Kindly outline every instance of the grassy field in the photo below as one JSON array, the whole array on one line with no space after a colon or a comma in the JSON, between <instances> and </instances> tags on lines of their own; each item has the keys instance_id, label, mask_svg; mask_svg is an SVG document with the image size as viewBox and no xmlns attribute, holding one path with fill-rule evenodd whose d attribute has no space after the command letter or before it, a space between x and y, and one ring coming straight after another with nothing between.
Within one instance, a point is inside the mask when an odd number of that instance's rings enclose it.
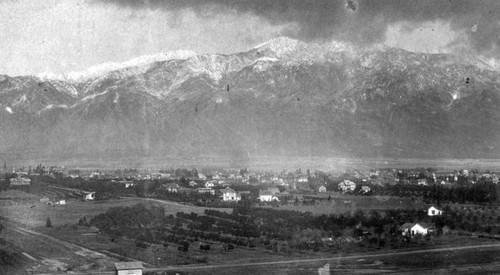
<instances>
[{"instance_id":1,"label":"grassy field","mask_svg":"<svg viewBox=\"0 0 500 275\"><path fill-rule=\"evenodd\" d=\"M184 212L188 213L192 212L200 214L207 208L194 206L184 205L156 200L152 200L137 198L125 198L102 201L90 201L68 200L66 205L56 206L52 206L37 202L32 203L18 202L13 205L5 205L0 208L0 215L13 221L15 221L29 227L36 227L45 226L47 218L50 218L54 226L69 224L76 224L84 216L93 216L105 212L111 207L128 206L140 203L152 205L158 205L164 207L166 214L171 214L175 215L178 212Z\"/></svg>"},{"instance_id":2,"label":"grassy field","mask_svg":"<svg viewBox=\"0 0 500 275\"><path fill-rule=\"evenodd\" d=\"M64 242L42 235L23 230L11 224L4 224L5 227L1 234L2 240L12 245L20 253L18 260L22 262L21 268L14 273L9 274L37 274L42 273L49 274L53 274L57 272L66 271L110 270L113 266L114 259L98 253L94 253L69 243Z\"/></svg>"},{"instance_id":3,"label":"grassy field","mask_svg":"<svg viewBox=\"0 0 500 275\"><path fill-rule=\"evenodd\" d=\"M69 242L58 242L44 235L38 235L24 231L13 224L7 223L0 236L4 240L19 252L22 268L11 274L17 274L45 273L49 274L62 271L111 270L115 260L72 245L71 243L77 243L89 248L97 250L117 251L129 249L138 253L128 253L129 256L140 255L140 259L152 261L151 251L141 251L136 247L134 242L114 243L101 235L92 234L89 229L81 230L73 230L71 225L75 224L84 216L93 216L106 211L111 207L128 206L140 203L161 206L165 209L166 214L175 214L179 212L195 213L202 214L206 208L179 204L150 199L130 198L117 199L104 201L91 201L85 202L77 200L68 200L66 205L55 206L47 205L38 201L38 197L18 191L2 194L3 203L0 209L0 216L29 228L33 228L40 232ZM196 259L202 257L188 258L178 255L176 247L170 247L167 253L163 253L164 259L175 259L167 263L184 264L196 263ZM50 218L54 227L49 229L45 227L47 218ZM14 270L15 265L8 270Z\"/></svg>"}]
</instances>

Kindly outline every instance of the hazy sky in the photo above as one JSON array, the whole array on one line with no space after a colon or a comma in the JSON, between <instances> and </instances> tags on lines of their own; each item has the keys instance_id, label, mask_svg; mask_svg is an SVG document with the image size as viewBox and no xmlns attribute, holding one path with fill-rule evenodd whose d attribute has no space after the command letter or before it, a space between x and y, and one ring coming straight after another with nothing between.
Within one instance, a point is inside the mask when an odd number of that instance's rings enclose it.
<instances>
[{"instance_id":1,"label":"hazy sky","mask_svg":"<svg viewBox=\"0 0 500 275\"><path fill-rule=\"evenodd\" d=\"M114 1L82 0L29 0L9 1L0 1L0 74L16 75L48 72L59 74L82 70L106 62L123 62L139 56L178 50L192 50L198 53L229 53L243 51L274 37L287 36L305 41L326 42L333 40L348 41L357 45L380 43L413 51L463 53L498 59L500 55L500 1L465 1L453 0L439 1L407 0L393 1L373 0L369 1L297 0L172 0L168 1L150 0L118 0Z\"/></svg>"}]
</instances>

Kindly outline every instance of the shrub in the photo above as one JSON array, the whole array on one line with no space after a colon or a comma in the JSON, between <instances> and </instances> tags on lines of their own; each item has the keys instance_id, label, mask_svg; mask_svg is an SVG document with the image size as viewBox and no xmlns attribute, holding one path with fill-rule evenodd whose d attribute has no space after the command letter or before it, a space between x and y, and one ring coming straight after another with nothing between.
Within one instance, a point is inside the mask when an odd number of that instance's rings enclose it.
<instances>
[{"instance_id":1,"label":"shrub","mask_svg":"<svg viewBox=\"0 0 500 275\"><path fill-rule=\"evenodd\" d=\"M49 228L53 226L51 220L49 216L46 221L46 227L50 227Z\"/></svg>"}]
</instances>

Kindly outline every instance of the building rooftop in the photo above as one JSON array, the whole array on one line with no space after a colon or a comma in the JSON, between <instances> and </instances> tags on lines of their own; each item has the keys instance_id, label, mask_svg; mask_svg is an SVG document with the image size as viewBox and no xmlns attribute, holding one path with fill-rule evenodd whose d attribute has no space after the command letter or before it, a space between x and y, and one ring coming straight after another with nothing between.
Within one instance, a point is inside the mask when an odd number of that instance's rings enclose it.
<instances>
[{"instance_id":1,"label":"building rooftop","mask_svg":"<svg viewBox=\"0 0 500 275\"><path fill-rule=\"evenodd\" d=\"M139 269L143 269L142 263L140 262L116 262L114 263L116 270L122 270Z\"/></svg>"}]
</instances>

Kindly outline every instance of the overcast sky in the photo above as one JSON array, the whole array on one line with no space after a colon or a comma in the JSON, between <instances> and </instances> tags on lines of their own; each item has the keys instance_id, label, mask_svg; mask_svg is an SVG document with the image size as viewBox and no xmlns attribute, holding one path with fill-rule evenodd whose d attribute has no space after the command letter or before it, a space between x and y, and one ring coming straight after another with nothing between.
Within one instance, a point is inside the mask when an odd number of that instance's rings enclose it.
<instances>
[{"instance_id":1,"label":"overcast sky","mask_svg":"<svg viewBox=\"0 0 500 275\"><path fill-rule=\"evenodd\" d=\"M0 74L16 75L50 73L60 74L83 70L91 66L107 62L123 62L139 56L178 50L191 50L197 53L228 53L244 51L274 37L285 36L309 42L348 41L356 45L366 45L380 43L413 51L435 53L440 52L476 55L497 60L500 56L500 1L464 1L454 0L438 1L408 0L392 1L374 0L370 1L296 0L215 0L210 1L178 0L163 1L155 0L118 0L114 1L84 0L18 0L20 1L0 1Z\"/></svg>"}]
</instances>

